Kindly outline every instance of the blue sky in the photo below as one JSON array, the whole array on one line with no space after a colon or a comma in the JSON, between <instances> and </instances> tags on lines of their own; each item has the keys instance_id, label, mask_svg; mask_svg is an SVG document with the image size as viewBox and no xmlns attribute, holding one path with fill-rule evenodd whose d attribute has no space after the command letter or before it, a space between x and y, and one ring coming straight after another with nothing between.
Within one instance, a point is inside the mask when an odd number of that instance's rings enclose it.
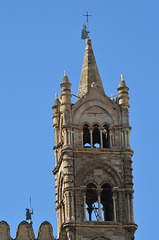
<instances>
[{"instance_id":1,"label":"blue sky","mask_svg":"<svg viewBox=\"0 0 159 240\"><path fill-rule=\"evenodd\" d=\"M48 220L53 226L54 236L57 235L54 188L54 177L52 173L55 164L53 150L54 140L52 124L52 107L56 91L60 96L60 85L65 69L72 85L72 93L77 94L85 47L85 41L80 39L82 26L87 20L82 16L88 10L91 15L89 23L93 48L106 95L116 94L120 79L120 74L124 74L125 80L130 90L130 123L132 127L131 136L131 144L134 151L133 161L134 187L135 191L134 206L135 220L139 227L136 233L136 239L159 239L158 220L159 211L158 206L159 191L158 182L159 168L158 145L159 127L158 129L159 113L158 100L159 78L159 1L133 0L108 0L83 0L77 1L69 0L65 1L41 0L6 0L0 2L0 107L1 111L0 126L0 159L1 163L0 172L1 193L0 204L0 220L6 220L10 226L11 235L14 239L18 224L25 219L25 208L29 206L29 197L32 196L32 205L34 210L33 223L36 237L38 228L43 221ZM71 101L75 102L74 96Z\"/></svg>"}]
</instances>

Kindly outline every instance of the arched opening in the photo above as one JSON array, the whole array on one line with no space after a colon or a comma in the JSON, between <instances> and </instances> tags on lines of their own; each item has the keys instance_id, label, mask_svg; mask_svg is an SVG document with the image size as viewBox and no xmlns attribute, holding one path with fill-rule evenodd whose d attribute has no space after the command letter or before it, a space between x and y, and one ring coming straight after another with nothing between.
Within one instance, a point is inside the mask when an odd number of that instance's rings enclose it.
<instances>
[{"instance_id":1,"label":"arched opening","mask_svg":"<svg viewBox=\"0 0 159 240\"><path fill-rule=\"evenodd\" d=\"M88 207L86 208L88 212L89 217L89 221L96 220L100 219L99 218L98 207L98 203L97 190L95 184L91 183L90 182L87 186L86 199L86 203Z\"/></svg>"},{"instance_id":2,"label":"arched opening","mask_svg":"<svg viewBox=\"0 0 159 240\"><path fill-rule=\"evenodd\" d=\"M101 203L103 206L102 211L103 209L104 221L113 221L113 204L112 193L112 189L110 185L108 184L103 184L102 186L101 199Z\"/></svg>"},{"instance_id":3,"label":"arched opening","mask_svg":"<svg viewBox=\"0 0 159 240\"><path fill-rule=\"evenodd\" d=\"M100 139L100 132L98 128L99 126L96 124L94 124L93 127L94 127L93 132L93 147L95 148L99 148L101 146Z\"/></svg>"},{"instance_id":4,"label":"arched opening","mask_svg":"<svg viewBox=\"0 0 159 240\"><path fill-rule=\"evenodd\" d=\"M89 125L88 124L84 124L83 129L83 146L86 148L91 148L90 137L90 133L88 127L89 129Z\"/></svg>"},{"instance_id":5,"label":"arched opening","mask_svg":"<svg viewBox=\"0 0 159 240\"><path fill-rule=\"evenodd\" d=\"M102 135L103 139L103 148L109 148L110 146L110 142L109 129L109 125L106 124L102 127L104 127Z\"/></svg>"}]
</instances>

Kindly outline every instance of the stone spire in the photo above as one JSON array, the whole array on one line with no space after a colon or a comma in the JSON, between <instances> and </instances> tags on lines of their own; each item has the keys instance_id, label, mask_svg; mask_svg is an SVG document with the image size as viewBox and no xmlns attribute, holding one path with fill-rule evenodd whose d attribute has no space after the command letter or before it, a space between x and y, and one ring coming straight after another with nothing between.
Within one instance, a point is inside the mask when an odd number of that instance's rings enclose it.
<instances>
[{"instance_id":1,"label":"stone spire","mask_svg":"<svg viewBox=\"0 0 159 240\"><path fill-rule=\"evenodd\" d=\"M117 90L118 91L118 95L119 105L130 107L129 103L128 102L129 98L128 93L129 89L126 84L124 79L124 75L122 73L121 76L121 80L119 86Z\"/></svg>"},{"instance_id":2,"label":"stone spire","mask_svg":"<svg viewBox=\"0 0 159 240\"><path fill-rule=\"evenodd\" d=\"M84 59L82 69L80 81L78 92L78 96L77 101L78 100L86 94L90 89L92 84L94 84L98 89L104 93L104 89L103 86L99 73L97 66L92 48L91 41L92 40L88 39L86 41L86 46Z\"/></svg>"}]
</instances>

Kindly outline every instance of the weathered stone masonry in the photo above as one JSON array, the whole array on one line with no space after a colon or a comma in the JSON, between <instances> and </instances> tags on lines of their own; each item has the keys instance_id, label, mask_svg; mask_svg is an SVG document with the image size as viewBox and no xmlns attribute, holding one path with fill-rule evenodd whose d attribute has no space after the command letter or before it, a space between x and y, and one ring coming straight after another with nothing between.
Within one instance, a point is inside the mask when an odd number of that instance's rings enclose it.
<instances>
[{"instance_id":1,"label":"weathered stone masonry","mask_svg":"<svg viewBox=\"0 0 159 240\"><path fill-rule=\"evenodd\" d=\"M56 165L53 171L56 179L56 207L58 219L58 231L60 239L79 240L98 239L117 240L130 240L134 239L134 233L138 226L134 223L133 208L133 203L132 160L133 152L130 145L130 132L131 128L129 124L129 98L128 93L129 89L126 85L123 74L118 89L118 96L116 100L108 98L105 94L104 90L92 49L91 40L87 39L84 59L78 93L77 102L72 105L71 98L71 85L66 74L63 78L61 86L61 95L59 100L57 96L53 107L54 114L53 114L55 137L55 144L54 148L56 159Z\"/></svg>"},{"instance_id":2,"label":"weathered stone masonry","mask_svg":"<svg viewBox=\"0 0 159 240\"><path fill-rule=\"evenodd\" d=\"M105 94L103 86L92 49L91 40L87 38L86 47L76 104L72 104L71 99L71 84L65 72L61 85L61 95L59 100L57 94L53 108L53 122L55 141L54 151L55 155L55 167L52 172L55 176L56 206L58 225L58 240L133 240L135 231L138 228L134 221L133 206L133 191L132 158L133 154L130 143L129 106L129 97L128 93L129 89L126 85L123 74L118 89L118 96L116 100L112 97L111 99ZM31 222L22 221L18 226L15 240L35 240L35 237ZM43 222L38 231L37 240L54 240L52 226L47 222ZM0 221L0 240L11 240L9 225L4 221Z\"/></svg>"}]
</instances>

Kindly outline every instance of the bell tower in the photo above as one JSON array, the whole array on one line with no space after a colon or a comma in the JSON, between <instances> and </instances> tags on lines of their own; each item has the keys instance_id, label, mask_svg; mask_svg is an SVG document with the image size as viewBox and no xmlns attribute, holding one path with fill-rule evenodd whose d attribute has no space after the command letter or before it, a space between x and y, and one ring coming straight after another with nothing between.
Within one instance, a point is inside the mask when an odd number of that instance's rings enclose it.
<instances>
[{"instance_id":1,"label":"bell tower","mask_svg":"<svg viewBox=\"0 0 159 240\"><path fill-rule=\"evenodd\" d=\"M85 53L79 86L77 101L73 105L71 101L71 84L65 72L61 85L61 94L60 98L56 97L53 108L53 123L55 139L55 144L54 148L56 163L53 172L55 176L56 200L56 207L58 223L58 236L60 240L133 240L135 231L138 226L134 223L133 210L133 203L132 160L133 152L130 145L130 132L131 128L129 124L129 97L128 93L129 89L126 85L123 74L118 88L118 96L116 100L110 98L105 94L103 86L97 66L92 48L91 40L87 38Z\"/></svg>"}]
</instances>

